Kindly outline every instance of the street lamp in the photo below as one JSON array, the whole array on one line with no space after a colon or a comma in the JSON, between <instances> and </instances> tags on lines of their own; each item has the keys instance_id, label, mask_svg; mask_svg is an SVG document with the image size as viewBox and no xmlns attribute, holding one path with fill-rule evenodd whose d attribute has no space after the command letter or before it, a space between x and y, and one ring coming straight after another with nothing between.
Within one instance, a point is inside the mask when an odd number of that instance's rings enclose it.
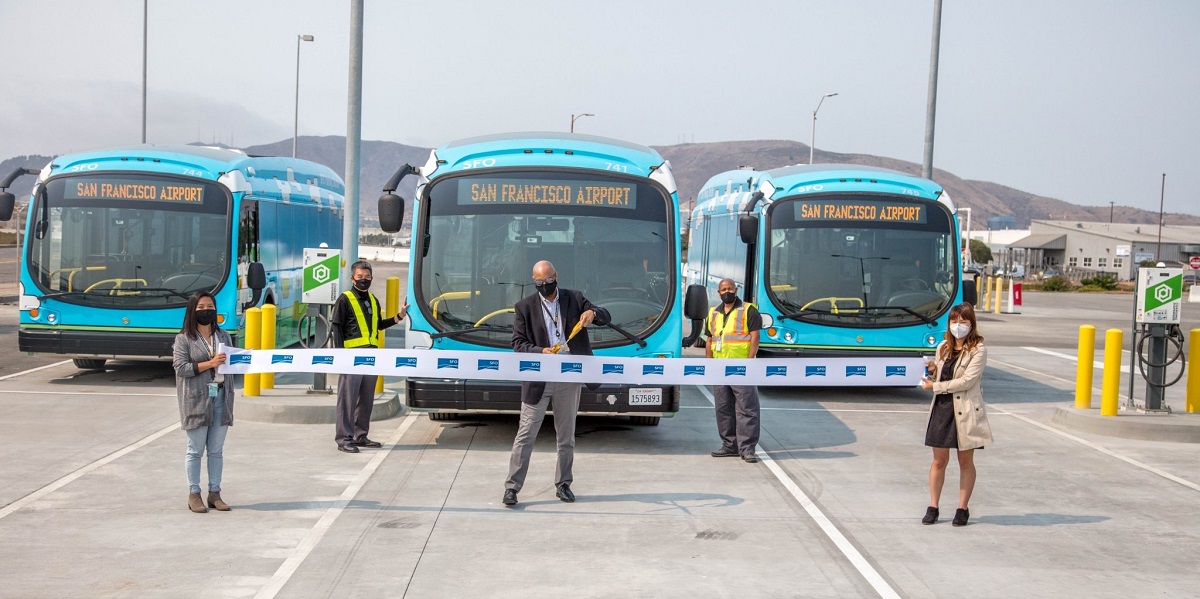
<instances>
[{"instance_id":1,"label":"street lamp","mask_svg":"<svg viewBox=\"0 0 1200 599\"><path fill-rule=\"evenodd\" d=\"M574 133L574 125L576 120L583 117L593 117L597 115L590 113L584 113L578 115L572 114L571 117L570 128L570 132Z\"/></svg>"},{"instance_id":2,"label":"street lamp","mask_svg":"<svg viewBox=\"0 0 1200 599\"><path fill-rule=\"evenodd\" d=\"M313 35L303 34L297 36L296 82L295 94L294 129L292 157L296 158L298 138L298 114L299 92L300 64L300 50L301 42L312 42L316 39Z\"/></svg>"},{"instance_id":3,"label":"street lamp","mask_svg":"<svg viewBox=\"0 0 1200 599\"><path fill-rule=\"evenodd\" d=\"M812 114L812 130L810 142L810 160L809 165L813 164L813 160L815 141L815 127L818 111L825 98L833 97L838 95L838 93L829 93L822 96L816 108Z\"/></svg>"}]
</instances>

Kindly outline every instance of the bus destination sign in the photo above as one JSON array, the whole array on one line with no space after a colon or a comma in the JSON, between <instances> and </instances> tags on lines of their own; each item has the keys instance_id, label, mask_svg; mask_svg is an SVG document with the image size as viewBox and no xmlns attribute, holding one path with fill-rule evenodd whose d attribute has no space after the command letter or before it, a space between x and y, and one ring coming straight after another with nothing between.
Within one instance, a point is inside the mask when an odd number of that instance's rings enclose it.
<instances>
[{"instance_id":1,"label":"bus destination sign","mask_svg":"<svg viewBox=\"0 0 1200 599\"><path fill-rule=\"evenodd\" d=\"M636 184L608 181L551 180L481 178L472 178L458 182L457 205L550 205L630 209L636 209Z\"/></svg>"},{"instance_id":2,"label":"bus destination sign","mask_svg":"<svg viewBox=\"0 0 1200 599\"><path fill-rule=\"evenodd\" d=\"M927 220L927 206L919 204L874 200L841 200L837 201L797 201L795 207L795 220L800 221L862 221L915 224L925 224Z\"/></svg>"},{"instance_id":3,"label":"bus destination sign","mask_svg":"<svg viewBox=\"0 0 1200 599\"><path fill-rule=\"evenodd\" d=\"M126 179L113 180L92 178L67 181L64 191L64 199L111 200L129 200L198 203L203 203L205 186L201 184L191 184L163 181L133 181Z\"/></svg>"}]
</instances>

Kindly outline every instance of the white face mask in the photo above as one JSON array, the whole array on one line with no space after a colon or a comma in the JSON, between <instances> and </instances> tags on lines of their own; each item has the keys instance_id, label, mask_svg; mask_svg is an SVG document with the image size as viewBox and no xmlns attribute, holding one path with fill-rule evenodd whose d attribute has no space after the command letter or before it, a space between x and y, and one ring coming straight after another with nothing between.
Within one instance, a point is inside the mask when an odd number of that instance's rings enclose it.
<instances>
[{"instance_id":1,"label":"white face mask","mask_svg":"<svg viewBox=\"0 0 1200 599\"><path fill-rule=\"evenodd\" d=\"M961 339L967 336L971 330L971 325L966 323L958 323L949 325L949 329L954 338Z\"/></svg>"}]
</instances>

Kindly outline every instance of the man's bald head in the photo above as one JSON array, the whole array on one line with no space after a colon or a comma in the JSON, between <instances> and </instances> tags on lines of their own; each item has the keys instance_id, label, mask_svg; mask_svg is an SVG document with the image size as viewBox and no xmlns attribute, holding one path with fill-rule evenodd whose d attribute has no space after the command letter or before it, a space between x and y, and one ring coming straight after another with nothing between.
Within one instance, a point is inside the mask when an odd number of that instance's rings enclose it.
<instances>
[{"instance_id":1,"label":"man's bald head","mask_svg":"<svg viewBox=\"0 0 1200 599\"><path fill-rule=\"evenodd\" d=\"M555 277L556 279L557 274L556 270L551 262L543 260L536 263L533 268L532 275L535 280L544 280L547 278Z\"/></svg>"}]
</instances>

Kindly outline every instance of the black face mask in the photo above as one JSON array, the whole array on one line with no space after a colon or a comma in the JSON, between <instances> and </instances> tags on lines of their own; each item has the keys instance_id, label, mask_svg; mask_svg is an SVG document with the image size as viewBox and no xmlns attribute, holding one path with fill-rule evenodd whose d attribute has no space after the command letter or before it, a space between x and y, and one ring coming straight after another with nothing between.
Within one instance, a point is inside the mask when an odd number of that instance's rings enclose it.
<instances>
[{"instance_id":1,"label":"black face mask","mask_svg":"<svg viewBox=\"0 0 1200 599\"><path fill-rule=\"evenodd\" d=\"M555 293L557 286L557 282L546 282L541 286L537 288L540 294L544 297L548 298Z\"/></svg>"},{"instance_id":2,"label":"black face mask","mask_svg":"<svg viewBox=\"0 0 1200 599\"><path fill-rule=\"evenodd\" d=\"M209 309L205 310L197 310L195 313L195 319L198 324L203 325L211 325L216 322L217 312L215 309Z\"/></svg>"},{"instance_id":3,"label":"black face mask","mask_svg":"<svg viewBox=\"0 0 1200 599\"><path fill-rule=\"evenodd\" d=\"M357 279L353 281L353 283L355 288L361 291L366 291L370 288L372 281L371 279Z\"/></svg>"},{"instance_id":4,"label":"black face mask","mask_svg":"<svg viewBox=\"0 0 1200 599\"><path fill-rule=\"evenodd\" d=\"M728 304L732 304L736 299L736 292L725 292L720 294L720 297L723 303Z\"/></svg>"}]
</instances>

